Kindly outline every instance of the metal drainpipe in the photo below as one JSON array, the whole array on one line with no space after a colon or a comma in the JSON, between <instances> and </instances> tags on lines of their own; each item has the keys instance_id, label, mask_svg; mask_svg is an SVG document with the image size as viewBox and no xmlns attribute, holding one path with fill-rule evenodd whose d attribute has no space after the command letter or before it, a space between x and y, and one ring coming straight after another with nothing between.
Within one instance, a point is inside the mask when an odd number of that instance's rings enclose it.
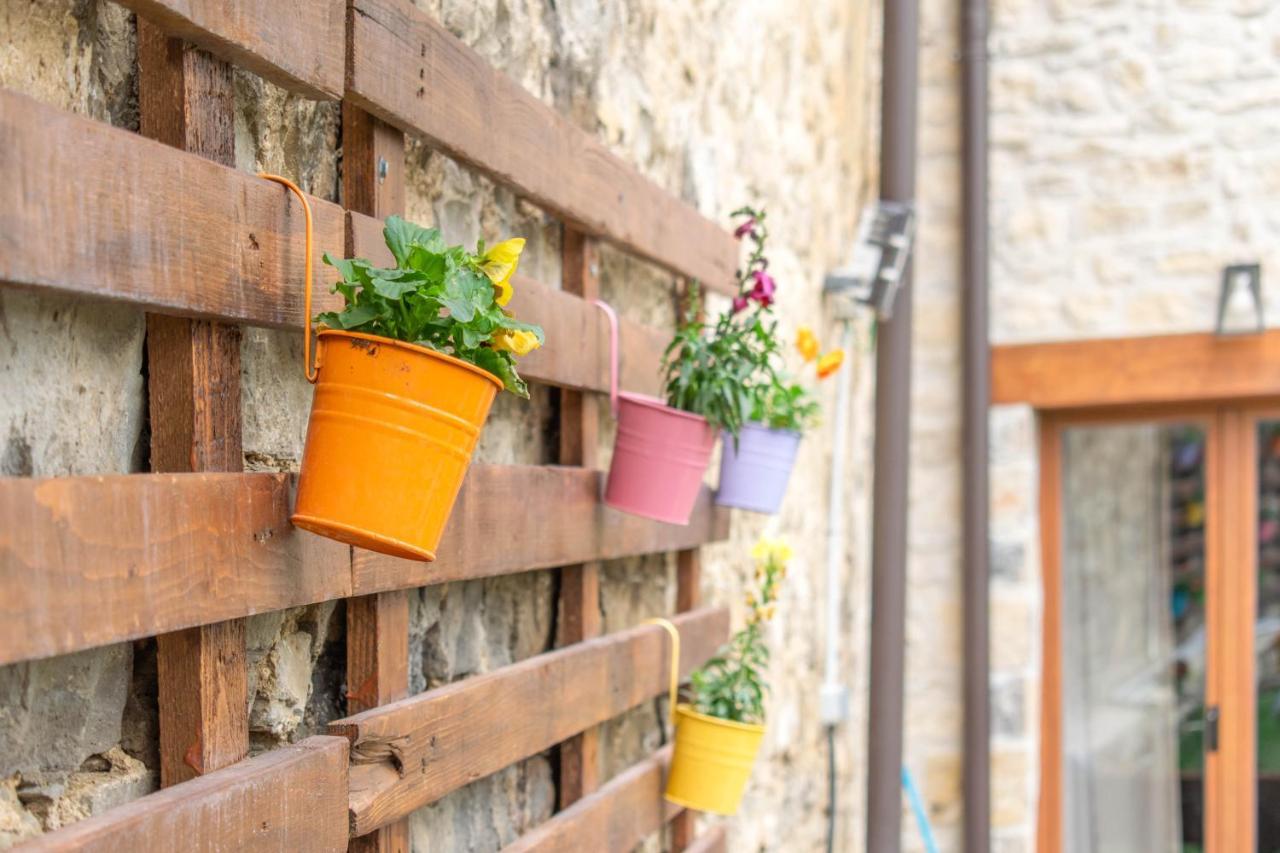
<instances>
[{"instance_id":1,"label":"metal drainpipe","mask_svg":"<svg viewBox=\"0 0 1280 853\"><path fill-rule=\"evenodd\" d=\"M871 853L899 853L901 840L902 799L901 788L905 635L906 560L911 378L912 284L909 264L896 300L892 318L879 328L877 345L873 506L872 515L872 598L868 734L867 849ZM883 19L880 192L881 199L911 203L915 194L918 58L918 0L885 0Z\"/></svg>"},{"instance_id":2,"label":"metal drainpipe","mask_svg":"<svg viewBox=\"0 0 1280 853\"><path fill-rule=\"evenodd\" d=\"M988 203L987 0L964 0L961 21L962 101L962 173L963 401L962 410L963 490L962 639L963 661L963 840L965 853L986 853L990 848L989 653L989 469L988 422L990 394L988 320Z\"/></svg>"}]
</instances>

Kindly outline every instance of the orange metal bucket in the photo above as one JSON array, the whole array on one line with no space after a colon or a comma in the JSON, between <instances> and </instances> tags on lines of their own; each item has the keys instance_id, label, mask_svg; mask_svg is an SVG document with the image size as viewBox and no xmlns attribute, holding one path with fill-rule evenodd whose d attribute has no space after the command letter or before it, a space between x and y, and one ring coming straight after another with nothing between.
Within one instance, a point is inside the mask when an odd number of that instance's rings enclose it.
<instances>
[{"instance_id":1,"label":"orange metal bucket","mask_svg":"<svg viewBox=\"0 0 1280 853\"><path fill-rule=\"evenodd\" d=\"M411 559L432 560L466 473L480 431L501 384L497 378L476 366L423 347L363 333L323 330L318 334L318 375L301 469L293 525L362 548Z\"/></svg>"}]
</instances>

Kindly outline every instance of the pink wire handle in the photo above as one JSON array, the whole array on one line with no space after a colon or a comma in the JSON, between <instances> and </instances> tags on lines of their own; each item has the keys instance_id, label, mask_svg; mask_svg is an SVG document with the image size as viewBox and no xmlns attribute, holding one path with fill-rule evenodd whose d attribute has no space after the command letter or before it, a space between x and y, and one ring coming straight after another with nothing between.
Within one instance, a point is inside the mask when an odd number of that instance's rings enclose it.
<instances>
[{"instance_id":1,"label":"pink wire handle","mask_svg":"<svg viewBox=\"0 0 1280 853\"><path fill-rule=\"evenodd\" d=\"M595 299L592 303L604 312L608 320L610 331L610 401L612 415L616 418L618 413L619 375L619 342L618 319L615 311L609 304L599 299Z\"/></svg>"}]
</instances>

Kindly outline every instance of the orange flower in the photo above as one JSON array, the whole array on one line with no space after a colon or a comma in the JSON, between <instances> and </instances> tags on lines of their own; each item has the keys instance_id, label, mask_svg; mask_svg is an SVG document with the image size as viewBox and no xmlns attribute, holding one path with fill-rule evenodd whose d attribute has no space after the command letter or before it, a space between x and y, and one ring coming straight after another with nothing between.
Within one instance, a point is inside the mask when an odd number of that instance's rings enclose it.
<instances>
[{"instance_id":1,"label":"orange flower","mask_svg":"<svg viewBox=\"0 0 1280 853\"><path fill-rule=\"evenodd\" d=\"M844 355L843 350L836 349L822 355L819 359L817 365L817 374L820 379L824 379L837 372L843 363Z\"/></svg>"},{"instance_id":2,"label":"orange flower","mask_svg":"<svg viewBox=\"0 0 1280 853\"><path fill-rule=\"evenodd\" d=\"M797 332L796 346L804 361L809 362L813 361L819 354L820 346L819 342L812 330L806 326L801 326Z\"/></svg>"}]
</instances>

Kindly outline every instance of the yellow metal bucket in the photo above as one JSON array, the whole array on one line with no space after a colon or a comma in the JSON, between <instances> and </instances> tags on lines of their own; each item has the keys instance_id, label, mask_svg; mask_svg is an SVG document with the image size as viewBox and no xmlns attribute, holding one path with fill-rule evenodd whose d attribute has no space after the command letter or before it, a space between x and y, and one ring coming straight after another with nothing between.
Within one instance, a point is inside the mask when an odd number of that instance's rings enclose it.
<instances>
[{"instance_id":1,"label":"yellow metal bucket","mask_svg":"<svg viewBox=\"0 0 1280 853\"><path fill-rule=\"evenodd\" d=\"M696 712L689 705L681 704L675 710L675 741L665 796L668 801L687 808L724 815L734 815L738 809L765 731L765 726L723 720Z\"/></svg>"}]
</instances>

